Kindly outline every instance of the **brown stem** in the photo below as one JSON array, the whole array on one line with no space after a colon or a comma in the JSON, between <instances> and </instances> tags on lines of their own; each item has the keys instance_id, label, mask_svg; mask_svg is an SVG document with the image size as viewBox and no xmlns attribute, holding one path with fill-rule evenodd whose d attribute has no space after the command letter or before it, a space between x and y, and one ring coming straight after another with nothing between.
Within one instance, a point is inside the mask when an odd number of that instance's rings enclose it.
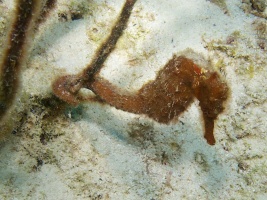
<instances>
[{"instance_id":1,"label":"brown stem","mask_svg":"<svg viewBox=\"0 0 267 200\"><path fill-rule=\"evenodd\" d=\"M87 79L89 80L93 80L95 74L100 70L107 58L114 49L118 40L127 26L128 21L131 14L131 12L136 1L137 0L127 0L125 3L119 18L112 30L111 33L104 43L101 46L98 50L93 60L87 67L84 71L84 73L88 75Z\"/></svg>"},{"instance_id":2,"label":"brown stem","mask_svg":"<svg viewBox=\"0 0 267 200\"><path fill-rule=\"evenodd\" d=\"M112 30L110 36L106 40L101 46L95 55L92 61L83 72L76 75L70 76L66 76L58 78L52 85L53 91L56 96L70 104L76 105L79 101L76 95L81 88L84 87L90 89L95 75L101 68L106 60L110 54L115 48L117 42L127 25L127 23L131 14L133 7L137 0L127 0L124 5L118 20L115 24Z\"/></svg>"},{"instance_id":3,"label":"brown stem","mask_svg":"<svg viewBox=\"0 0 267 200\"><path fill-rule=\"evenodd\" d=\"M57 0L46 0L45 5L43 7L39 17L36 25L38 26L44 22L47 18L51 11L55 8Z\"/></svg>"},{"instance_id":4,"label":"brown stem","mask_svg":"<svg viewBox=\"0 0 267 200\"><path fill-rule=\"evenodd\" d=\"M16 3L16 12L15 14L16 18L12 26L10 34L8 39L7 48L4 53L3 59L1 63L1 75L0 79L1 83L0 88L0 121L13 103L18 89L20 76L21 67L23 63L27 53L27 38L32 32L35 22L39 15L41 7L41 1L35 0L18 0Z\"/></svg>"}]
</instances>

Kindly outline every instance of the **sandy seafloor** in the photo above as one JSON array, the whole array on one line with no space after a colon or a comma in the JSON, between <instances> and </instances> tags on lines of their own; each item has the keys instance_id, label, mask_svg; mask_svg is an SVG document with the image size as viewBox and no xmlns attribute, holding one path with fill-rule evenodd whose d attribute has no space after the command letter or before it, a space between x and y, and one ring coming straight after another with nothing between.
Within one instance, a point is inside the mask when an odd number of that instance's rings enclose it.
<instances>
[{"instance_id":1,"label":"sandy seafloor","mask_svg":"<svg viewBox=\"0 0 267 200\"><path fill-rule=\"evenodd\" d=\"M11 135L0 143L0 199L44 199L53 200L116 199L138 200L217 199L267 199L267 35L267 11L260 13L251 6L250 1L232 0L221 1L207 0L138 0L135 6L126 31L119 41L115 50L105 63L101 75L119 87L134 92L149 80L155 78L156 72L164 66L173 54L182 54L188 48L195 52L195 56L211 62L213 70L217 70L226 81L231 91L225 110L218 118L215 127L215 135L217 142L215 146L208 145L203 137L203 124L197 100L179 118L176 122L169 125L162 125L144 116L133 114L118 110L111 106L88 102L76 107L67 107L64 111L53 109L53 102L57 102L52 95L51 84L59 75L79 72L86 66L110 30L119 13L124 1L120 0L59 0L57 7L47 21L30 40L32 48L22 72L20 93L12 114L15 125ZM9 25L13 4L11 0L5 0L0 4L1 42L6 36L6 29ZM79 13L81 19L72 20L70 15Z\"/></svg>"}]
</instances>

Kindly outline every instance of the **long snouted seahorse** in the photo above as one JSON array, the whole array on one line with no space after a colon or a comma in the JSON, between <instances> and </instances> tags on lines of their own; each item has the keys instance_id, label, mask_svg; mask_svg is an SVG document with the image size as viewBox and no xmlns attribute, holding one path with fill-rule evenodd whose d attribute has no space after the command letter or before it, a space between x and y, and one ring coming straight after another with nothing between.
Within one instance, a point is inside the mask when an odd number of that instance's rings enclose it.
<instances>
[{"instance_id":1,"label":"long snouted seahorse","mask_svg":"<svg viewBox=\"0 0 267 200\"><path fill-rule=\"evenodd\" d=\"M194 97L198 98L203 115L205 127L205 132L204 137L210 145L215 145L215 139L213 133L214 125L214 121L223 110L223 102L227 99L228 89L226 83L222 81L217 73L208 71L204 72L191 60L182 56L173 56L173 58L165 65L163 69L159 71L156 79L145 84L140 90L133 94L125 92L114 86L110 82L98 76L94 78L94 82L89 87L97 96L99 98L110 105L122 110L138 114L144 114L149 117L160 123L168 124L169 123L180 115L193 101Z\"/></svg>"}]
</instances>

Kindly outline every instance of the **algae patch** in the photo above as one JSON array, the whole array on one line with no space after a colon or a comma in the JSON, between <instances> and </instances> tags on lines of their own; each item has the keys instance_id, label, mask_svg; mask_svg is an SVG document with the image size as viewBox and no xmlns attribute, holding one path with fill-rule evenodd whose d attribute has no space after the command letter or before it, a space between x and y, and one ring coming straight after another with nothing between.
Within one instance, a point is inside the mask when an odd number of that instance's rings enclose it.
<instances>
[{"instance_id":1,"label":"algae patch","mask_svg":"<svg viewBox=\"0 0 267 200\"><path fill-rule=\"evenodd\" d=\"M225 1L226 0L209 0L209 1L217 6L223 11L226 13L228 13L228 10L227 5Z\"/></svg>"}]
</instances>

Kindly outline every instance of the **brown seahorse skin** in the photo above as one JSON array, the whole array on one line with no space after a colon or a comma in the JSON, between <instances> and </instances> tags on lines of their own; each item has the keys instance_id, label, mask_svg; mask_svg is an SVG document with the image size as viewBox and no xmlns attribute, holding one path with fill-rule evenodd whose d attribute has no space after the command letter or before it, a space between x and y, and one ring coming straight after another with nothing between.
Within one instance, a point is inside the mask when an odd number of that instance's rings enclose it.
<instances>
[{"instance_id":1,"label":"brown seahorse skin","mask_svg":"<svg viewBox=\"0 0 267 200\"><path fill-rule=\"evenodd\" d=\"M203 113L203 115L205 126L205 134L204 136L210 144L215 144L215 140L213 134L214 125L214 121L217 117L224 109L223 104L227 99L229 91L228 87L225 82L221 81L219 75L215 72L207 72L204 76L200 76L199 79L198 84L194 86L194 91L195 97L199 100L199 104Z\"/></svg>"},{"instance_id":2,"label":"brown seahorse skin","mask_svg":"<svg viewBox=\"0 0 267 200\"><path fill-rule=\"evenodd\" d=\"M228 87L224 82L220 80L219 75L215 72L208 72L202 73L200 68L191 60L182 56L173 56L173 57L158 74L155 80L151 81L146 84L135 94L128 94L122 91L103 78L96 77L90 88L101 100L119 109L133 113L140 114L144 114L149 117L160 123L168 124L184 112L193 101L194 97L198 98L203 115L205 126L205 138L210 145L215 145L215 139L213 133L214 125L214 121L223 110L223 102L227 99Z\"/></svg>"}]
</instances>

